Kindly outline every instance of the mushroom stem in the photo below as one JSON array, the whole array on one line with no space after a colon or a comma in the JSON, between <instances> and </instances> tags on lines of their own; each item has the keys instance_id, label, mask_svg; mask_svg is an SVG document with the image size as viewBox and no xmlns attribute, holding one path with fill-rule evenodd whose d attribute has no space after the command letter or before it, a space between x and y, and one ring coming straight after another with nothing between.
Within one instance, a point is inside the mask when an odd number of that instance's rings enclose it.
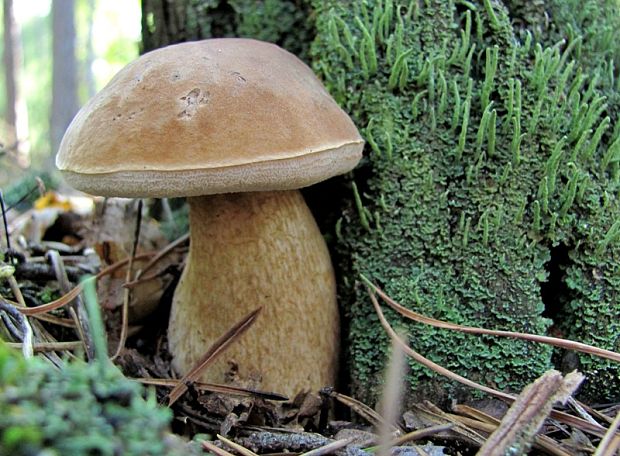
<instances>
[{"instance_id":1,"label":"mushroom stem","mask_svg":"<svg viewBox=\"0 0 620 456\"><path fill-rule=\"evenodd\" d=\"M186 267L174 295L168 334L174 369L181 373L186 373L216 339L250 311L262 306L262 311L253 327L229 348L204 374L202 381L223 382L232 362L237 364L240 379L262 377L261 388L293 396L302 390L317 389L335 382L338 348L339 326L334 274L327 247L312 215L298 190L284 191L224 194L189 198L191 245Z\"/></svg>"}]
</instances>

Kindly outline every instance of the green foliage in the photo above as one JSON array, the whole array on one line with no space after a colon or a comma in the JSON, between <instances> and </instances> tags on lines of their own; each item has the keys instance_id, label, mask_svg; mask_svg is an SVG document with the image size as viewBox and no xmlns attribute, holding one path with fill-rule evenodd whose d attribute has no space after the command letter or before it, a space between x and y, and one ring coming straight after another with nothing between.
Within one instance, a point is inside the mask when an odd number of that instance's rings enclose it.
<instances>
[{"instance_id":1,"label":"green foliage","mask_svg":"<svg viewBox=\"0 0 620 456\"><path fill-rule=\"evenodd\" d=\"M34 202L40 196L39 187L37 179L41 179L40 180L46 189L52 189L58 187L58 177L56 174L44 173L24 172L22 176L18 179L13 179L13 183L2 189L6 208L12 206L21 202L24 206L17 209L23 209Z\"/></svg>"},{"instance_id":2,"label":"green foliage","mask_svg":"<svg viewBox=\"0 0 620 456\"><path fill-rule=\"evenodd\" d=\"M60 369L40 358L24 360L19 354L0 342L0 455L88 455L92 454L109 455L159 455L188 454L176 447L166 434L171 415L168 409L158 407L154 394L149 394L144 398L144 391L138 383L126 379L118 369L108 362L100 317L94 318L91 305L90 314L98 360L90 364L79 361L65 362Z\"/></svg>"},{"instance_id":3,"label":"green foliage","mask_svg":"<svg viewBox=\"0 0 620 456\"><path fill-rule=\"evenodd\" d=\"M302 8L299 1L267 0L259 2L252 0L228 0L236 14L238 24L236 30L237 36L250 37L261 40L275 43L303 58L307 52L307 48L312 39L311 32L310 14L308 8Z\"/></svg>"},{"instance_id":4,"label":"green foliage","mask_svg":"<svg viewBox=\"0 0 620 456\"><path fill-rule=\"evenodd\" d=\"M619 30L620 13L616 2L549 2L553 19L573 15L567 26L555 21L548 29L539 18L541 2L500 2L487 0L478 2L369 0L363 1L315 1L317 36L312 49L315 68L344 109L352 115L370 146L364 164L355 173L350 200L337 227L343 279L340 292L350 321L349 333L351 378L357 397L374 400L387 343L364 289L355 282L360 272L380 284L391 297L424 314L460 324L545 334L551 322L542 316L545 309L541 293L556 246L569 250L569 264L563 264L563 294L547 305L565 304L563 315L552 315L572 337L610 349L620 350L620 283L619 200L620 125L618 121L617 56L610 46ZM408 323L411 345L430 359L471 379L505 389L519 389L550 366L552 349L526 342L459 334ZM586 392L599 399L619 399L620 383L617 366L582 356L581 367L588 376ZM449 383L416 364L410 369L411 398L445 398L468 394L462 387ZM406 324L387 312L392 323ZM603 38L594 33L595 27L605 31Z\"/></svg>"},{"instance_id":5,"label":"green foliage","mask_svg":"<svg viewBox=\"0 0 620 456\"><path fill-rule=\"evenodd\" d=\"M173 241L185 234L189 232L189 209L187 204L183 204L178 207L172 207L172 218L169 220L162 220L159 227L163 234L169 241Z\"/></svg>"},{"instance_id":6,"label":"green foliage","mask_svg":"<svg viewBox=\"0 0 620 456\"><path fill-rule=\"evenodd\" d=\"M3 345L0 348L0 361L2 376L0 403L0 443L3 454L36 454L43 449L54 450L54 454L135 454L164 454L165 446L162 439L170 418L166 410L157 408L154 398L142 399L139 385L124 378L120 372L111 366L103 370L97 365L91 365L78 362L66 363L60 371L38 358L25 362Z\"/></svg>"},{"instance_id":7,"label":"green foliage","mask_svg":"<svg viewBox=\"0 0 620 456\"><path fill-rule=\"evenodd\" d=\"M26 101L28 114L29 132L29 139L31 147L32 162L40 162L50 155L49 134L49 120L51 105L51 91L52 81L51 77L52 59L51 54L52 44L51 27L46 16L34 16L22 25L23 66L21 86L22 94ZM48 49L51 51L41 52Z\"/></svg>"},{"instance_id":8,"label":"green foliage","mask_svg":"<svg viewBox=\"0 0 620 456\"><path fill-rule=\"evenodd\" d=\"M58 289L52 288L46 286L46 287L40 289L36 294L37 302L40 302L42 304L46 304L62 297Z\"/></svg>"}]
</instances>

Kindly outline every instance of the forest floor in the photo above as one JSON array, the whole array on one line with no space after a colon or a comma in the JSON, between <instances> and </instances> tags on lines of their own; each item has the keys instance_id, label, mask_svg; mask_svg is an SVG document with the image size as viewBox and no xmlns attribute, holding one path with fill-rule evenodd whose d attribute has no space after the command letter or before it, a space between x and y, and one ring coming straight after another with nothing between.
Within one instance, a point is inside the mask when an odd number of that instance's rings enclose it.
<instances>
[{"instance_id":1,"label":"forest floor","mask_svg":"<svg viewBox=\"0 0 620 456\"><path fill-rule=\"evenodd\" d=\"M189 239L167 206L144 209L133 200L113 199L107 200L49 192L39 187L32 190L35 197L8 208L3 202L3 217L9 236L5 236L1 269L12 265L11 273L1 275L0 294L6 302L36 308L29 319L40 336L31 343L36 355L70 357L89 351L89 335L74 311L80 277L86 274L97 276L99 302L104 315L111 358L127 377L155 388L159 402L173 410L172 432L199 442L204 450L221 456L292 453L314 456L326 454L458 455L481 454L616 455L620 449L620 404L582 404L572 396L582 379L579 373L564 375L550 370L516 396L491 390L490 399L471 404L454 404L441 408L427 401L400 411L399 392L402 387L402 359L411 354L395 337L393 363L387 369L386 385L379 411L331 387L288 398L233 379L223 385L201 383L197 379L203 369L208 369L211 358L202 361L193 375L179 379L171 369L165 333L172 293L182 270ZM2 331L17 349L25 343L9 326ZM373 299L390 300L375 289ZM159 221L143 215L156 214ZM229 340L237 337L231 330Z\"/></svg>"}]
</instances>

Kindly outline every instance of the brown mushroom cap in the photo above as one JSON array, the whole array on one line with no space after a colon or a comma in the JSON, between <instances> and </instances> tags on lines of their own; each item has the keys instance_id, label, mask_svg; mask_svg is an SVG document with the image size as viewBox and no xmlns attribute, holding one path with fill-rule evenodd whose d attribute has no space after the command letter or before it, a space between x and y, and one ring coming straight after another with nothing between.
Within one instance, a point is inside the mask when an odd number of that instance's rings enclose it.
<instances>
[{"instance_id":1,"label":"brown mushroom cap","mask_svg":"<svg viewBox=\"0 0 620 456\"><path fill-rule=\"evenodd\" d=\"M125 67L93 98L81 109L67 130L55 162L71 186L93 194L130 197L193 196L221 193L291 189L307 186L353 169L361 157L363 141L349 117L340 109L307 65L292 54L272 44L248 39L227 38L206 40L173 45L147 53Z\"/></svg>"}]
</instances>

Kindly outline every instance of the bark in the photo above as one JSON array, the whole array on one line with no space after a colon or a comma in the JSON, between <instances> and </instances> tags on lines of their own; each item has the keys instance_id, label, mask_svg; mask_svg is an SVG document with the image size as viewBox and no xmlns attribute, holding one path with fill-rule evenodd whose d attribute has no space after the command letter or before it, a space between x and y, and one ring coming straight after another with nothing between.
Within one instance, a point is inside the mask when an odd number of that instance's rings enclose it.
<instances>
[{"instance_id":1,"label":"bark","mask_svg":"<svg viewBox=\"0 0 620 456\"><path fill-rule=\"evenodd\" d=\"M12 0L3 0L4 51L3 60L5 71L5 85L6 107L5 118L7 131L5 148L14 155L19 166L26 167L29 163L28 118L26 105L19 86L22 60L20 27L15 19Z\"/></svg>"},{"instance_id":2,"label":"bark","mask_svg":"<svg viewBox=\"0 0 620 456\"><path fill-rule=\"evenodd\" d=\"M189 0L178 0L174 2L170 2L165 0L142 0L142 39L143 49L145 52L171 44L187 40L187 32L186 15L189 4Z\"/></svg>"},{"instance_id":3,"label":"bark","mask_svg":"<svg viewBox=\"0 0 620 456\"><path fill-rule=\"evenodd\" d=\"M77 84L77 62L75 52L76 33L75 26L75 0L53 0L52 6L53 56L53 78L51 118L50 122L51 148L52 154L56 153L64 132L78 109Z\"/></svg>"},{"instance_id":4,"label":"bark","mask_svg":"<svg viewBox=\"0 0 620 456\"><path fill-rule=\"evenodd\" d=\"M307 61L309 46L313 38L313 17L308 0L264 0L259 2L254 0L142 0L142 37L143 53L153 49L180 42L216 37L246 37L274 43Z\"/></svg>"}]
</instances>

